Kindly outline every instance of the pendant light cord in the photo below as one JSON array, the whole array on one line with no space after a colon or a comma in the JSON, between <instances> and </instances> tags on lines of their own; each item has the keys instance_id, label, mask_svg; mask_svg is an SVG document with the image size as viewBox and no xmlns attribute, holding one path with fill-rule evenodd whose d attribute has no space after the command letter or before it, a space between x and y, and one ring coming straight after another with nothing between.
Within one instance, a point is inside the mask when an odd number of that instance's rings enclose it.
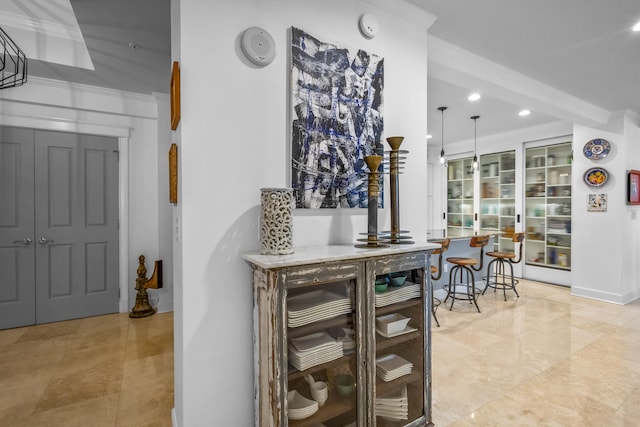
<instances>
[{"instance_id":1,"label":"pendant light cord","mask_svg":"<svg viewBox=\"0 0 640 427\"><path fill-rule=\"evenodd\" d=\"M473 164L474 170L478 168L477 147L477 119L481 116L475 115L477 116L470 116L472 117L470 118L474 120L474 153Z\"/></svg>"},{"instance_id":2,"label":"pendant light cord","mask_svg":"<svg viewBox=\"0 0 640 427\"><path fill-rule=\"evenodd\" d=\"M441 146L440 161L443 165L447 163L445 161L444 142L444 112L447 108L446 106L442 106L437 109L441 112Z\"/></svg>"}]
</instances>

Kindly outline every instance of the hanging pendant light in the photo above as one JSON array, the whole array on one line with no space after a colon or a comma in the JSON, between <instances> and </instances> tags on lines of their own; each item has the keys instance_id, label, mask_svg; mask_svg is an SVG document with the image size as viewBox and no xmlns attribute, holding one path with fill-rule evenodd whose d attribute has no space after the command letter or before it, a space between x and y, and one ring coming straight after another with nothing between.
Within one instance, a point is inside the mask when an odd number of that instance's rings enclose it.
<instances>
[{"instance_id":1,"label":"hanging pendant light","mask_svg":"<svg viewBox=\"0 0 640 427\"><path fill-rule=\"evenodd\" d=\"M474 170L477 170L478 168L477 146L477 119L481 116L475 115L477 116L471 116L471 119L475 120L474 121L474 154L473 161L472 165Z\"/></svg>"},{"instance_id":2,"label":"hanging pendant light","mask_svg":"<svg viewBox=\"0 0 640 427\"><path fill-rule=\"evenodd\" d=\"M442 119L441 136L441 147L440 160L439 158L440 164L445 165L446 161L444 149L444 130L443 132L444 126L444 112L447 108L446 106L442 106L437 109L441 112Z\"/></svg>"}]
</instances>

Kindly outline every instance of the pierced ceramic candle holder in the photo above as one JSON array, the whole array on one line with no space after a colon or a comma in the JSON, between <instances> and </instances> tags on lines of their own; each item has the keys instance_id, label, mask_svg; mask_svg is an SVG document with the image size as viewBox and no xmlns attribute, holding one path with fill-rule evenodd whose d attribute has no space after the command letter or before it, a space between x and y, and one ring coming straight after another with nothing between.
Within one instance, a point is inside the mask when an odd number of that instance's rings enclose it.
<instances>
[{"instance_id":1,"label":"pierced ceramic candle holder","mask_svg":"<svg viewBox=\"0 0 640 427\"><path fill-rule=\"evenodd\" d=\"M260 227L261 253L267 255L283 255L293 253L292 224L293 196L293 189L287 188L261 188L261 216Z\"/></svg>"}]
</instances>

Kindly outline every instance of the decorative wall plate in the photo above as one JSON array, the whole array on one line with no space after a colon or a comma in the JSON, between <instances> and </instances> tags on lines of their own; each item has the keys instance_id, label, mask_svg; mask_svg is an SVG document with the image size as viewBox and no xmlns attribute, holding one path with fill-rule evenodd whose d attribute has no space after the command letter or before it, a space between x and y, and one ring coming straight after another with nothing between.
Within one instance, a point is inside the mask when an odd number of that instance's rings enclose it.
<instances>
[{"instance_id":1,"label":"decorative wall plate","mask_svg":"<svg viewBox=\"0 0 640 427\"><path fill-rule=\"evenodd\" d=\"M610 144L607 140L601 139L593 139L586 143L583 149L583 152L586 158L593 160L598 160L606 157L609 153L611 148Z\"/></svg>"},{"instance_id":2,"label":"decorative wall plate","mask_svg":"<svg viewBox=\"0 0 640 427\"><path fill-rule=\"evenodd\" d=\"M586 184L592 187L599 187L605 184L608 179L608 173L605 169L597 167L593 167L586 171L584 175L584 180Z\"/></svg>"}]
</instances>

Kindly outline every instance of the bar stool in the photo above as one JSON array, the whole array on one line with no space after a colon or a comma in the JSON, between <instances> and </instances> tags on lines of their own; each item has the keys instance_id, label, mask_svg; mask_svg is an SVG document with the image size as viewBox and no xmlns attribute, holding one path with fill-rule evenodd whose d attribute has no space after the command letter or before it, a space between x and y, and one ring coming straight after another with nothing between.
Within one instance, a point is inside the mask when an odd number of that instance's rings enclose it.
<instances>
[{"instance_id":1,"label":"bar stool","mask_svg":"<svg viewBox=\"0 0 640 427\"><path fill-rule=\"evenodd\" d=\"M482 293L484 295L488 287L494 288L494 293L496 289L502 289L505 301L507 300L506 295L506 289L512 289L518 298L519 296L515 286L520 282L514 278L513 264L519 263L522 259L522 255L523 241L525 237L524 232L514 233L512 239L514 246L519 244L519 251L517 256L515 252L487 252L487 255L495 258L489 262L487 268L487 275L484 279L486 285ZM511 273L508 275L505 269L508 264Z\"/></svg>"},{"instance_id":2,"label":"bar stool","mask_svg":"<svg viewBox=\"0 0 640 427\"><path fill-rule=\"evenodd\" d=\"M441 243L441 248L437 249L432 252L433 255L439 255L438 266L432 265L430 266L431 278L433 281L441 279L443 268L443 253L447 251L450 244L450 239L445 239L436 243ZM432 300L432 314L437 325L439 327L440 325L436 315L436 310L440 305L442 301L433 295Z\"/></svg>"},{"instance_id":3,"label":"bar stool","mask_svg":"<svg viewBox=\"0 0 640 427\"><path fill-rule=\"evenodd\" d=\"M470 304L474 303L478 313L480 310L475 296L481 292L476 290L475 285L474 271L481 271L483 267L484 252L484 248L487 244L490 236L473 236L470 241L469 246L473 248L480 248L480 259L479 261L474 258L462 257L450 257L445 260L454 265L450 272L448 285L442 287L447 290L447 295L444 301L446 303L447 299L451 297L451 302L450 311L451 311L455 300L468 300ZM458 274L458 279L455 278Z\"/></svg>"}]
</instances>

